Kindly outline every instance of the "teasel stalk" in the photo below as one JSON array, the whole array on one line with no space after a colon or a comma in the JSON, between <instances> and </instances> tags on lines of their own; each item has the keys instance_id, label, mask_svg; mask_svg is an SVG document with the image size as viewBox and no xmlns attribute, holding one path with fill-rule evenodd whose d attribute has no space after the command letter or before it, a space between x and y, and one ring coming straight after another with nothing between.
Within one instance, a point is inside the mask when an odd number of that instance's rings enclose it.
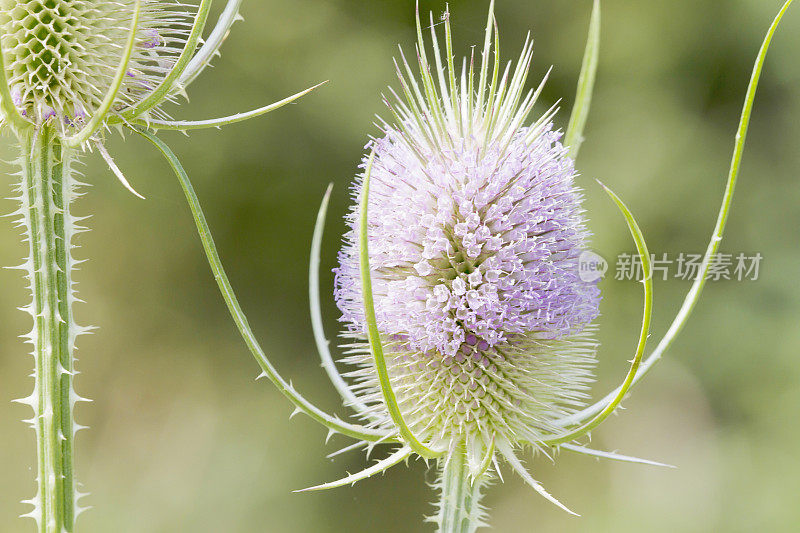
<instances>
[{"instance_id":1,"label":"teasel stalk","mask_svg":"<svg viewBox=\"0 0 800 533\"><path fill-rule=\"evenodd\" d=\"M746 95L722 204L701 269L668 332L645 358L653 299L649 254L640 229L628 207L611 190L604 188L625 219L643 264L643 322L630 367L621 385L596 403L579 408L587 375L583 371L594 354L591 323L596 295L577 290L569 299L590 305L582 315L560 314L560 299L549 302L554 313L544 316L533 336L526 306L503 310L514 321L479 324L456 301L449 307L482 332L484 344L457 333L449 320L442 329L430 311L450 301L451 293L436 288L436 278L395 293L387 290L388 282L434 276L436 269L456 269L457 275L439 277L450 282L471 269L471 240L448 267L445 261L412 263L394 248L420 223L436 228L416 215L426 204L404 189L423 185L419 167L436 187L450 183L431 174L439 165L456 174L491 151L494 143L504 150L516 142L536 143L544 167L557 161L564 166L552 175L558 193L568 207L540 237L558 229L573 248L583 249L582 227L571 185L570 161L577 156L589 110L599 50L600 6L596 0L575 105L563 142L550 126L555 107L530 126L523 126L542 88L522 94L531 54L527 43L515 72L499 75L499 58L491 69L489 59L493 37L496 57L499 41L491 5L480 69L467 59L459 75L454 69L449 14L444 17L446 37L443 63L431 20L435 65L427 60L419 14L417 18L419 82L404 57L398 67L402 92L390 106L394 122L381 122L382 138L371 140L353 191L355 204L347 220L350 227L337 274L337 301L348 326L345 362L359 366L353 373L339 373L322 326L318 286L321 242L330 192L329 186L317 216L309 273L312 326L322 364L346 406L353 408L361 423L345 421L320 409L281 376L259 344L227 278L197 196L179 160L164 143L150 133L141 131L168 159L183 188L217 284L239 330L266 378L296 407L294 413L306 414L333 433L351 437L357 442L331 455L364 448L369 455L378 444L392 445L393 452L360 472L303 491L324 490L353 484L415 457L436 464L440 476L435 486L440 496L432 521L441 533L471 533L486 524L486 512L480 504L481 495L505 463L539 494L571 513L534 479L517 455L522 448L548 454L563 450L594 457L663 466L659 463L586 447L583 441L614 412L633 387L663 354L686 323L703 290L712 259L722 239L737 180L757 87L772 38L792 0L787 1L770 27L757 58ZM468 357L458 355L464 345L481 353L482 375L492 374L498 388L518 389L520 403L496 401L471 421L448 396L458 386L436 372L444 365L468 379L457 391L462 394L472 378L463 373ZM518 352L496 364L482 361L488 350L519 339L519 335L532 337L515 347ZM449 249L454 232L432 232L429 241L416 242L424 252ZM433 201L448 217L456 196L444 189ZM428 311L403 300L418 290L423 292ZM443 386L436 390L423 387L432 379L442 379ZM507 362L526 359L531 366L516 368ZM503 382L500 369L519 372ZM570 260L569 253L555 253L553 261ZM406 226L397 222L407 212L413 220ZM548 363L565 372L545 374ZM394 305L409 303L408 316ZM524 289L535 297L537 282ZM523 279L532 272L511 271ZM524 394L531 387L542 396ZM473 150L460 157L465 145ZM471 430L465 422L479 421ZM369 194L373 178L377 188ZM526 166L516 165L522 175Z\"/></svg>"},{"instance_id":2,"label":"teasel stalk","mask_svg":"<svg viewBox=\"0 0 800 533\"><path fill-rule=\"evenodd\" d=\"M166 103L176 103L218 53L233 23L240 19L241 0L229 0L206 40L202 39L212 2L203 0L193 7L174 0L119 0L111 2L91 2L87 0L0 0L0 129L17 144L16 198L20 207L14 212L28 245L28 258L20 267L28 281L33 301L22 309L31 315L34 327L24 338L32 346L34 389L28 397L16 401L31 406L34 415L26 421L35 431L37 442L37 494L24 502L33 508L22 516L34 519L41 533L74 532L76 518L86 510L75 474L74 436L83 427L74 420L74 405L85 400L74 388L76 339L94 329L76 324L72 308L78 300L73 276L80 261L73 257L75 235L87 230L72 210L74 201L81 196L80 157L88 151L97 151L123 186L140 198L104 146L106 137L112 130L151 131L162 129L184 131L222 126L256 117L286 105L311 91L314 87L267 106L223 118L197 121L174 121L161 107Z\"/></svg>"},{"instance_id":3,"label":"teasel stalk","mask_svg":"<svg viewBox=\"0 0 800 533\"><path fill-rule=\"evenodd\" d=\"M73 420L73 408L77 402L86 401L75 392L73 378L76 372L74 353L77 336L91 332L91 328L78 326L74 320L72 308L76 300L75 287L72 277L77 263L73 256L74 236L86 229L78 225L80 219L71 214L71 203L79 195L75 155L71 149L63 146L50 127L28 132L21 140L18 164L20 168L18 190L20 224L24 226L29 249L28 260L18 268L24 270L32 295L32 302L24 308L33 318L33 329L24 337L32 346L35 385L30 397L17 401L33 408L34 416L26 421L35 431L37 439L37 480L39 487L36 495L26 502L34 507L26 516L39 520L41 531L71 531L65 524L72 524L83 509L78 503L82 495L77 489L74 474L74 434L83 427Z\"/></svg>"}]
</instances>

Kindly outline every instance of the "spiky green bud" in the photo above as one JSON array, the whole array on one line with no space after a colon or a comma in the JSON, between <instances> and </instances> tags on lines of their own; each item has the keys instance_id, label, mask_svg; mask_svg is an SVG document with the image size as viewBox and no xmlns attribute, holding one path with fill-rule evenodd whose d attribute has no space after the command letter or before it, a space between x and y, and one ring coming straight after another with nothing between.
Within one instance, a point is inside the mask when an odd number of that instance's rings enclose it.
<instances>
[{"instance_id":1,"label":"spiky green bud","mask_svg":"<svg viewBox=\"0 0 800 533\"><path fill-rule=\"evenodd\" d=\"M57 124L60 130L80 127L99 110L114 81L114 74L125 52L136 10L134 0L122 0L110 2L51 0L0 0L0 30L8 83L13 104L25 118L36 124ZM146 0L141 3L134 33L134 42L121 85L111 105L111 114L118 114L133 107L162 81L176 63L190 33L194 13L180 8L177 3Z\"/></svg>"}]
</instances>

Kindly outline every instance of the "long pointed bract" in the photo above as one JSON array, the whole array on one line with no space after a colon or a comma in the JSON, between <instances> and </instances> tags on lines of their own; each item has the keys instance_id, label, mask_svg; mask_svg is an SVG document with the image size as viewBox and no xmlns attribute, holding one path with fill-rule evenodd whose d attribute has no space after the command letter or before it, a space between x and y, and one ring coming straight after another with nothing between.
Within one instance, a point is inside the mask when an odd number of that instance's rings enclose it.
<instances>
[{"instance_id":1,"label":"long pointed bract","mask_svg":"<svg viewBox=\"0 0 800 533\"><path fill-rule=\"evenodd\" d=\"M575 516L580 516L568 508L554 497L548 493L540 483L534 479L514 453L506 444L498 444L498 451L520 477L539 494L549 501L562 509L566 512Z\"/></svg>"},{"instance_id":2,"label":"long pointed bract","mask_svg":"<svg viewBox=\"0 0 800 533\"><path fill-rule=\"evenodd\" d=\"M349 485L353 485L357 482L383 472L395 465L407 459L413 453L412 450L406 447L402 447L388 457L365 469L355 474L350 475L340 480L303 489L292 491L298 493L331 489Z\"/></svg>"},{"instance_id":3,"label":"long pointed bract","mask_svg":"<svg viewBox=\"0 0 800 533\"><path fill-rule=\"evenodd\" d=\"M570 155L573 159L577 158L578 153L583 140L583 135L589 113L598 66L601 24L600 0L594 0L594 5L590 23L590 27L576 95L575 102L565 136L565 145L570 148Z\"/></svg>"},{"instance_id":4,"label":"long pointed bract","mask_svg":"<svg viewBox=\"0 0 800 533\"><path fill-rule=\"evenodd\" d=\"M183 167L173 152L163 141L146 131L134 128L134 131L148 140L164 155L180 183L195 221L208 261L225 302L246 344L267 377L271 380L281 393L285 396L302 412L332 431L358 439L369 441L379 441L392 442L384 432L377 430L344 422L322 411L297 392L291 384L282 378L267 357L257 340L237 299L223 268L207 223L195 192Z\"/></svg>"},{"instance_id":5,"label":"long pointed bract","mask_svg":"<svg viewBox=\"0 0 800 533\"><path fill-rule=\"evenodd\" d=\"M194 121L173 121L153 119L149 120L144 120L140 119L129 121L132 126L137 126L155 130L172 130L183 131L215 128L219 128L223 126L245 121L271 112L293 102L326 83L323 82L281 100L265 106L245 112L225 117L213 119Z\"/></svg>"},{"instance_id":6,"label":"long pointed bract","mask_svg":"<svg viewBox=\"0 0 800 533\"><path fill-rule=\"evenodd\" d=\"M311 319L315 342L322 362L323 367L332 383L339 393L346 404L352 406L357 412L364 413L369 409L357 398L337 369L329 348L329 342L325 335L322 322L319 285L320 254L325 221L328 205L333 184L329 184L324 196L317 216L312 243L309 267L309 294Z\"/></svg>"},{"instance_id":7,"label":"long pointed bract","mask_svg":"<svg viewBox=\"0 0 800 533\"><path fill-rule=\"evenodd\" d=\"M229 0L224 9L211 33L201 48L193 57L178 79L178 85L184 88L191 84L198 75L208 66L215 55L217 55L233 24L242 18L238 12L243 0Z\"/></svg>"},{"instance_id":8,"label":"long pointed bract","mask_svg":"<svg viewBox=\"0 0 800 533\"><path fill-rule=\"evenodd\" d=\"M117 165L102 143L97 142L95 145L104 160L123 186L134 195L141 199L145 199L145 197L136 191L129 182Z\"/></svg>"},{"instance_id":9,"label":"long pointed bract","mask_svg":"<svg viewBox=\"0 0 800 533\"><path fill-rule=\"evenodd\" d=\"M562 444L559 447L573 452L596 457L624 462L643 464L654 466L670 468L675 468L675 466L659 462L620 454L613 452L607 452L593 449L573 444Z\"/></svg>"},{"instance_id":10,"label":"long pointed bract","mask_svg":"<svg viewBox=\"0 0 800 533\"><path fill-rule=\"evenodd\" d=\"M646 243L637 222L628 208L616 194L604 185L599 183L614 202L623 215L635 242L642 265L642 270L644 279L642 280L644 297L642 325L636 351L628 373L616 396L592 419L576 429L570 430L564 434L543 440L542 444L549 446L566 443L576 439L586 434L598 426L610 416L621 402L632 384L642 359L649 333L653 301L653 287L651 259Z\"/></svg>"},{"instance_id":11,"label":"long pointed bract","mask_svg":"<svg viewBox=\"0 0 800 533\"><path fill-rule=\"evenodd\" d=\"M433 450L422 444L416 437L408 426L399 407L391 382L386 365L375 313L369 263L368 234L368 219L369 181L375 154L373 150L368 161L364 175L360 213L359 253L362 290L365 318L367 326L367 334L385 405L403 440L414 452L425 458L432 458L441 456L443 452Z\"/></svg>"},{"instance_id":12,"label":"long pointed bract","mask_svg":"<svg viewBox=\"0 0 800 533\"><path fill-rule=\"evenodd\" d=\"M775 33L784 15L794 0L788 0L775 18L766 35L754 65L743 106L726 186L716 224L708 245L696 278L667 332L650 355L641 365L631 384L635 385L663 355L672 344L686 324L698 301L706 282L713 258L720 246L724 233L738 178L754 102L767 53ZM563 418L558 421L561 425L570 425L586 420L603 410L619 395L619 387L592 405L572 415Z\"/></svg>"}]
</instances>

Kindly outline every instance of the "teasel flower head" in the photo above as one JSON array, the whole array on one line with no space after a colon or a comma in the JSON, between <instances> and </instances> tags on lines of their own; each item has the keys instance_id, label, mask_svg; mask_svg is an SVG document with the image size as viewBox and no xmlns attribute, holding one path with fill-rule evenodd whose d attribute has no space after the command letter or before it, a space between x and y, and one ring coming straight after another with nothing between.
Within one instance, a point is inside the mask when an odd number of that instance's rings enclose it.
<instances>
[{"instance_id":1,"label":"teasel flower head","mask_svg":"<svg viewBox=\"0 0 800 533\"><path fill-rule=\"evenodd\" d=\"M160 83L171 70L188 38L194 13L173 2L142 1L137 13L134 0L105 2L46 0L1 0L0 5L0 18L6 73L13 104L25 118L36 124L55 123L64 132L80 127L101 108L104 97L115 83L114 76L123 52L127 58L127 66L109 112L116 115L132 108ZM126 44L131 36L133 43L128 53Z\"/></svg>"},{"instance_id":2,"label":"teasel flower head","mask_svg":"<svg viewBox=\"0 0 800 533\"><path fill-rule=\"evenodd\" d=\"M498 31L491 2L482 54L455 64L449 13L444 14L445 48L440 50L435 20L430 18L431 47L425 41L419 13L417 17L417 75L402 52L396 65L400 88L384 99L391 116L379 123L381 134L369 141L352 193L355 204L347 217L348 230L336 270L335 299L342 313L348 373L340 375L318 339L325 366L347 404L355 409L367 428L402 446L393 454L361 473L312 489L329 488L362 479L414 455L436 462L442 472L438 484L443 496L433 520L442 531L471 531L484 523L479 493L506 462L538 492L566 510L525 469L517 454L526 448L547 453L586 434L616 408L590 420L567 423L586 402L595 364L595 320L599 314L600 294L597 277L581 276L580 263L589 252L589 238L574 161L581 127L570 126L567 138L554 124L558 104L531 120L547 77L535 89L526 89L533 52L528 38L516 64L501 68ZM612 196L627 217L641 253L647 252L640 234L622 203ZM650 281L646 282L646 316L639 349L643 350L649 321ZM600 10L596 2L589 43L597 43ZM593 77L596 53L590 46L585 76ZM571 122L580 125L586 116L578 113Z\"/></svg>"},{"instance_id":3,"label":"teasel flower head","mask_svg":"<svg viewBox=\"0 0 800 533\"><path fill-rule=\"evenodd\" d=\"M454 88L442 83L437 99L413 96L415 81L400 71L400 83L413 97L389 104L396 121L383 124L383 135L370 143L361 167L370 166L368 241L375 314L399 406L414 435L436 448L449 450L464 440L474 470L491 446L535 442L558 429L552 423L579 405L591 376L595 347L592 332L600 301L597 281L582 281L577 260L589 245L574 164L552 123L552 110L530 126L527 120L539 92L523 95L532 49L527 42L515 71L489 82L480 79L472 92L473 74L465 71ZM353 192L356 204L348 218L350 228L337 270L336 297L349 333L357 342L366 340L367 332L361 283L359 229L364 182L359 178ZM373 407L370 412L390 425L368 344L362 344L346 361L363 369L357 373L362 403ZM424 80L436 70L422 61ZM423 88L431 94L437 85L423 81Z\"/></svg>"}]
</instances>

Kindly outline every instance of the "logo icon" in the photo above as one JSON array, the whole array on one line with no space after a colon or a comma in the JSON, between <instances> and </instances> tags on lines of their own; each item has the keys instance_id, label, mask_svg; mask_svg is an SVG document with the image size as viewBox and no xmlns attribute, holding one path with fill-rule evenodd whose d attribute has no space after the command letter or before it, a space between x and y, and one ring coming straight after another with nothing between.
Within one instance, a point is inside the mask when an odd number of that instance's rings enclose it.
<instances>
[{"instance_id":1,"label":"logo icon","mask_svg":"<svg viewBox=\"0 0 800 533\"><path fill-rule=\"evenodd\" d=\"M588 283L596 281L603 278L608 269L608 263L602 256L588 250L581 253L578 259L578 273L581 280Z\"/></svg>"}]
</instances>

